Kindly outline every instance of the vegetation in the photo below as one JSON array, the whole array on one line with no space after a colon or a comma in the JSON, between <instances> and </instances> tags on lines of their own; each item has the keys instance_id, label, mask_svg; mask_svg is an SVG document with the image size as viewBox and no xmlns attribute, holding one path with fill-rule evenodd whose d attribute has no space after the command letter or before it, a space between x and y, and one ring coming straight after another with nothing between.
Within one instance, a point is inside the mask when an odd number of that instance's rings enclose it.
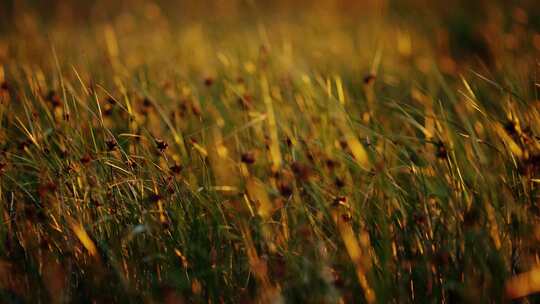
<instances>
[{"instance_id":1,"label":"vegetation","mask_svg":"<svg viewBox=\"0 0 540 304\"><path fill-rule=\"evenodd\" d=\"M63 2L5 1L0 31L0 303L118 303L262 302L368 303L439 302L537 302L540 289L540 102L539 97L540 11L533 1L452 1L443 5L435 1L348 1L286 2L223 1L194 3L157 3L131 0L70 4Z\"/></svg>"}]
</instances>

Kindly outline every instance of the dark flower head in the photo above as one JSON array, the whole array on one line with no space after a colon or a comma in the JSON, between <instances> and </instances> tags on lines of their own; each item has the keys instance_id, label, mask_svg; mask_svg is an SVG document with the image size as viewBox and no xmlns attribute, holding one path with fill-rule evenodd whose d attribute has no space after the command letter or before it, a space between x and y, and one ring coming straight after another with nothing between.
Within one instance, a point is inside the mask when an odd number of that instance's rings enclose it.
<instances>
[{"instance_id":1,"label":"dark flower head","mask_svg":"<svg viewBox=\"0 0 540 304\"><path fill-rule=\"evenodd\" d=\"M117 103L115 99L111 97L108 97L106 100L107 103L111 105L115 105Z\"/></svg>"},{"instance_id":2,"label":"dark flower head","mask_svg":"<svg viewBox=\"0 0 540 304\"><path fill-rule=\"evenodd\" d=\"M291 166L291 168L294 173L298 179L305 181L312 177L313 173L312 169L308 166L304 164L298 162L294 162Z\"/></svg>"},{"instance_id":3,"label":"dark flower head","mask_svg":"<svg viewBox=\"0 0 540 304\"><path fill-rule=\"evenodd\" d=\"M0 90L5 91L9 91L10 89L10 88L9 84L5 81L3 81L0 85Z\"/></svg>"},{"instance_id":4,"label":"dark flower head","mask_svg":"<svg viewBox=\"0 0 540 304\"><path fill-rule=\"evenodd\" d=\"M293 145L291 138L290 138L287 136L284 141L285 143L289 148L292 147L292 143Z\"/></svg>"},{"instance_id":5,"label":"dark flower head","mask_svg":"<svg viewBox=\"0 0 540 304\"><path fill-rule=\"evenodd\" d=\"M23 150L30 145L30 141L28 140L24 140L20 142L19 142L18 146L19 150Z\"/></svg>"},{"instance_id":6,"label":"dark flower head","mask_svg":"<svg viewBox=\"0 0 540 304\"><path fill-rule=\"evenodd\" d=\"M333 207L337 207L341 205L346 206L347 206L347 202L348 200L346 196L338 196L333 200L332 205Z\"/></svg>"},{"instance_id":7,"label":"dark flower head","mask_svg":"<svg viewBox=\"0 0 540 304\"><path fill-rule=\"evenodd\" d=\"M352 220L352 216L351 214L347 212L347 213L342 214L341 217L344 222L350 222Z\"/></svg>"},{"instance_id":8,"label":"dark flower head","mask_svg":"<svg viewBox=\"0 0 540 304\"><path fill-rule=\"evenodd\" d=\"M329 158L327 159L326 159L325 163L329 170L333 170L337 167L338 163L334 160Z\"/></svg>"},{"instance_id":9,"label":"dark flower head","mask_svg":"<svg viewBox=\"0 0 540 304\"><path fill-rule=\"evenodd\" d=\"M181 172L183 168L181 165L177 164L174 165L169 168L172 173L176 175L181 173Z\"/></svg>"},{"instance_id":10,"label":"dark flower head","mask_svg":"<svg viewBox=\"0 0 540 304\"><path fill-rule=\"evenodd\" d=\"M92 157L88 154L84 154L86 155L82 156L80 160L82 164L86 164L85 165L89 163L92 159Z\"/></svg>"},{"instance_id":11,"label":"dark flower head","mask_svg":"<svg viewBox=\"0 0 540 304\"><path fill-rule=\"evenodd\" d=\"M62 104L60 96L54 90L50 90L46 97L46 100L51 103L53 107L60 107Z\"/></svg>"},{"instance_id":12,"label":"dark flower head","mask_svg":"<svg viewBox=\"0 0 540 304\"><path fill-rule=\"evenodd\" d=\"M336 177L334 181L335 186L338 188L342 188L346 186L346 184L344 180L338 177Z\"/></svg>"},{"instance_id":13,"label":"dark flower head","mask_svg":"<svg viewBox=\"0 0 540 304\"><path fill-rule=\"evenodd\" d=\"M363 80L364 84L368 85L374 83L374 82L376 79L376 75L375 75L371 73L369 73L369 74L365 76Z\"/></svg>"},{"instance_id":14,"label":"dark flower head","mask_svg":"<svg viewBox=\"0 0 540 304\"><path fill-rule=\"evenodd\" d=\"M38 189L38 193L40 197L44 197L46 194L53 193L56 191L57 187L55 183L51 182L46 182L48 183L41 184Z\"/></svg>"},{"instance_id":15,"label":"dark flower head","mask_svg":"<svg viewBox=\"0 0 540 304\"><path fill-rule=\"evenodd\" d=\"M143 100L143 102L142 102L144 107L146 108L150 108L153 104L153 102L147 97L146 96Z\"/></svg>"},{"instance_id":16,"label":"dark flower head","mask_svg":"<svg viewBox=\"0 0 540 304\"><path fill-rule=\"evenodd\" d=\"M253 164L255 161L255 156L253 152L244 152L246 153L242 153L241 157L241 161L246 164Z\"/></svg>"},{"instance_id":17,"label":"dark flower head","mask_svg":"<svg viewBox=\"0 0 540 304\"><path fill-rule=\"evenodd\" d=\"M436 149L437 147L436 156L437 158L444 159L447 157L448 153L446 148L443 142L441 141L440 141L436 143Z\"/></svg>"},{"instance_id":18,"label":"dark flower head","mask_svg":"<svg viewBox=\"0 0 540 304\"><path fill-rule=\"evenodd\" d=\"M116 149L117 145L117 142L113 139L111 139L106 141L107 149L108 151L112 151Z\"/></svg>"},{"instance_id":19,"label":"dark flower head","mask_svg":"<svg viewBox=\"0 0 540 304\"><path fill-rule=\"evenodd\" d=\"M155 142L157 147L160 152L164 152L167 148L168 147L168 143L167 143L163 140L159 139L155 139Z\"/></svg>"},{"instance_id":20,"label":"dark flower head","mask_svg":"<svg viewBox=\"0 0 540 304\"><path fill-rule=\"evenodd\" d=\"M509 121L504 125L504 129L508 132L507 133L512 136L516 135L517 131L516 125L513 121Z\"/></svg>"},{"instance_id":21,"label":"dark flower head","mask_svg":"<svg viewBox=\"0 0 540 304\"><path fill-rule=\"evenodd\" d=\"M412 217L412 218L416 225L425 225L423 224L427 223L427 217L423 214L419 212L415 212Z\"/></svg>"},{"instance_id":22,"label":"dark flower head","mask_svg":"<svg viewBox=\"0 0 540 304\"><path fill-rule=\"evenodd\" d=\"M204 84L208 87L212 86L214 82L214 79L211 77L206 77L204 80Z\"/></svg>"},{"instance_id":23,"label":"dark flower head","mask_svg":"<svg viewBox=\"0 0 540 304\"><path fill-rule=\"evenodd\" d=\"M293 191L292 186L285 181L280 181L278 184L278 189L281 195L285 197L288 197L292 195L293 193Z\"/></svg>"},{"instance_id":24,"label":"dark flower head","mask_svg":"<svg viewBox=\"0 0 540 304\"><path fill-rule=\"evenodd\" d=\"M147 198L148 202L151 203L156 203L163 198L160 194L156 193L151 193Z\"/></svg>"}]
</instances>

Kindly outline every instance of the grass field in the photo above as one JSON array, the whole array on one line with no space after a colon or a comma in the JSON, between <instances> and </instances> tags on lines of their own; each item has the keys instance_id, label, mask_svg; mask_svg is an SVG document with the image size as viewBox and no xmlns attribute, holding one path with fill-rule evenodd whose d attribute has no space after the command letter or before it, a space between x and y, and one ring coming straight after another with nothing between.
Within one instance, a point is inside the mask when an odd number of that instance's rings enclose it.
<instances>
[{"instance_id":1,"label":"grass field","mask_svg":"<svg viewBox=\"0 0 540 304\"><path fill-rule=\"evenodd\" d=\"M232 0L155 3L141 0L80 2L20 0L0 2L0 303L456 303L539 302L540 282L540 84L540 8L535 1L385 1L381 0L267 1Z\"/></svg>"}]
</instances>

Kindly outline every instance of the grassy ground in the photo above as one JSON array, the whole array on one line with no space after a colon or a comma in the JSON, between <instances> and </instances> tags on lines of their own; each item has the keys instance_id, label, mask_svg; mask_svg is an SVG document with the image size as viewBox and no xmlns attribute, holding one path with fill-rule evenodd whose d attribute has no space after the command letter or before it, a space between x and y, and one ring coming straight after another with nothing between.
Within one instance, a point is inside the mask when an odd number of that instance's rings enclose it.
<instances>
[{"instance_id":1,"label":"grassy ground","mask_svg":"<svg viewBox=\"0 0 540 304\"><path fill-rule=\"evenodd\" d=\"M233 1L170 4L133 1L70 5L62 2L6 1L0 36L0 303L63 303L306 302L310 303L377 302L536 302L540 284L540 104L539 97L540 11L533 1L516 4L506 1L455 1L442 5L428 1L329 1L276 4Z\"/></svg>"}]
</instances>

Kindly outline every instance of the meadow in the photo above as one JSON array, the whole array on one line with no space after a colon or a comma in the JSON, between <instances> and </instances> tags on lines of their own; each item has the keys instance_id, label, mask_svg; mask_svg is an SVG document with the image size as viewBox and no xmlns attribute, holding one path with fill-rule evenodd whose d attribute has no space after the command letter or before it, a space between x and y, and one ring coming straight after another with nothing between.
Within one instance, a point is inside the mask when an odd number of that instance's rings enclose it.
<instances>
[{"instance_id":1,"label":"meadow","mask_svg":"<svg viewBox=\"0 0 540 304\"><path fill-rule=\"evenodd\" d=\"M0 3L0 288L0 303L535 303L540 301L540 142L540 64L540 8L535 1L393 1L387 0L255 1L245 0L195 1L6 1Z\"/></svg>"}]
</instances>

